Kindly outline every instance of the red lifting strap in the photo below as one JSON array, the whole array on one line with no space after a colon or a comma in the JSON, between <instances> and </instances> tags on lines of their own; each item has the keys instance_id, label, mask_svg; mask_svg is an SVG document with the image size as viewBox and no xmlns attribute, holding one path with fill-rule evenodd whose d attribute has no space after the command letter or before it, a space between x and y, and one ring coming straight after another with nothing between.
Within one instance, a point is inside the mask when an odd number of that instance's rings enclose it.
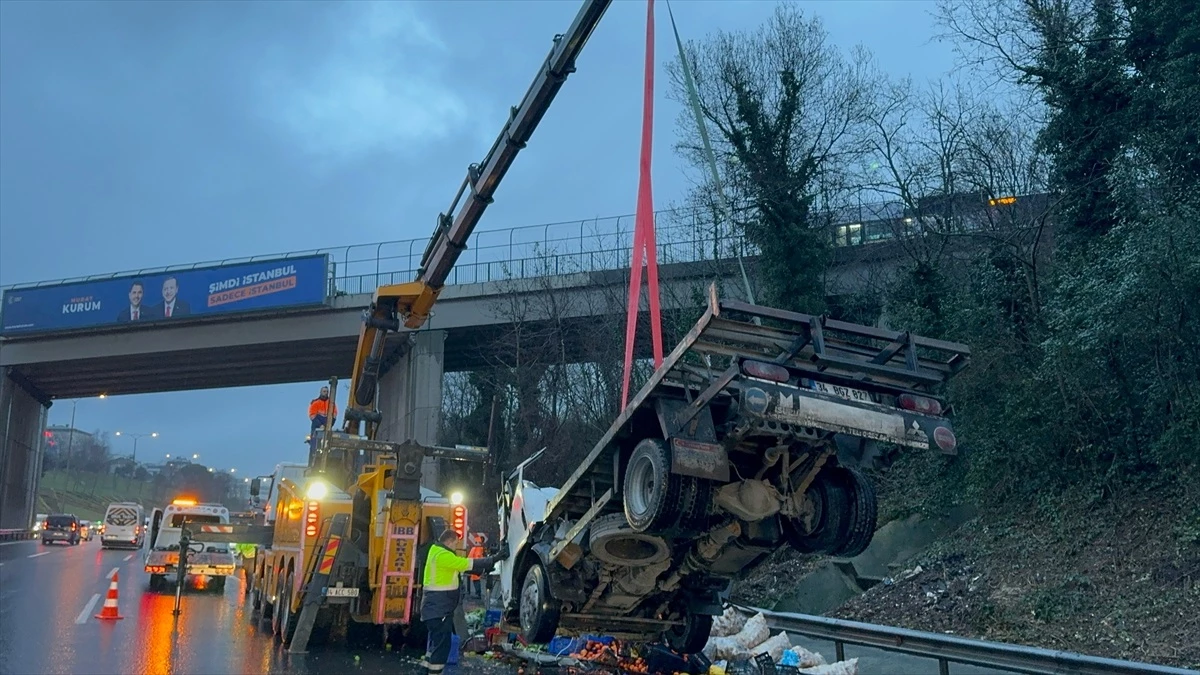
<instances>
[{"instance_id":1,"label":"red lifting strap","mask_svg":"<svg viewBox=\"0 0 1200 675\"><path fill-rule=\"evenodd\" d=\"M644 98L638 192L631 262L630 292L628 306L623 383L621 408L627 406L640 297L643 254L648 268L647 279L651 327L655 368L661 366L663 358L661 319L651 175L653 123L654 59L654 0L648 0L647 11L646 50L644 73Z\"/></svg>"}]
</instances>

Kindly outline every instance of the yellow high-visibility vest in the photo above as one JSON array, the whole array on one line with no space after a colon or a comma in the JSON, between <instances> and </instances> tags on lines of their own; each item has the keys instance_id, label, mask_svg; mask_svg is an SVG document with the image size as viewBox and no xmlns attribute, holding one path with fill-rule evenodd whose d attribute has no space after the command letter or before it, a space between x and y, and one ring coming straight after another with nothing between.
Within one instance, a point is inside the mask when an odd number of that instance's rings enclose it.
<instances>
[{"instance_id":1,"label":"yellow high-visibility vest","mask_svg":"<svg viewBox=\"0 0 1200 675\"><path fill-rule=\"evenodd\" d=\"M459 574L472 568L472 560L458 555L437 543L430 547L424 568L423 583L424 591L451 591L459 589Z\"/></svg>"}]
</instances>

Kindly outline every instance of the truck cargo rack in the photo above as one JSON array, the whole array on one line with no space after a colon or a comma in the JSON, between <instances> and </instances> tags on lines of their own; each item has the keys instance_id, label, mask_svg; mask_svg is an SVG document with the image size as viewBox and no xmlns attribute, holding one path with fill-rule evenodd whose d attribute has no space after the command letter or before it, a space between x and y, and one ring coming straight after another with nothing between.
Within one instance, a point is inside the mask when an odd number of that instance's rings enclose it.
<instances>
[{"instance_id":1,"label":"truck cargo rack","mask_svg":"<svg viewBox=\"0 0 1200 675\"><path fill-rule=\"evenodd\" d=\"M841 385L899 393L933 393L969 363L970 351L968 345L923 337L916 334L851 323L732 300L720 300L715 283L708 290L708 305L701 317L634 396L547 506L546 522L561 515L567 502L576 502L578 512L587 511L594 499L610 488L619 491L619 459L612 442L659 386L680 387L688 403L673 423L685 423L725 389L738 373L742 360L755 360L789 367L815 379Z\"/></svg>"}]
</instances>

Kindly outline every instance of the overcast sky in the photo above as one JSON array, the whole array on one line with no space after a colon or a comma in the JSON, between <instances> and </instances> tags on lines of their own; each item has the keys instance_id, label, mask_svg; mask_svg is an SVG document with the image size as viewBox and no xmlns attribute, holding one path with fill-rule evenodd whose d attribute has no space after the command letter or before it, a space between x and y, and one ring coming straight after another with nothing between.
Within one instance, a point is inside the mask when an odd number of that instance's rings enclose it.
<instances>
[{"instance_id":1,"label":"overcast sky","mask_svg":"<svg viewBox=\"0 0 1200 675\"><path fill-rule=\"evenodd\" d=\"M571 0L386 3L261 2L257 3L22 2L0 1L0 285L298 250L426 237L463 178L467 164L481 159L546 56L552 36L567 29L580 4ZM484 230L631 213L634 209L640 120L645 2L617 0L609 9L552 108L508 175L480 228ZM78 402L76 427L161 435L139 442L138 456L199 453L203 463L247 475L268 473L278 461L304 461L307 405L321 383L121 397ZM838 47L865 45L894 76L936 79L953 65L950 47L933 40L932 1L832 1L800 3L821 19ZM666 100L665 63L675 51L664 3L659 2L654 182L657 208L680 200L689 183L672 149L677 106ZM679 0L672 5L684 40L721 30L753 29L773 11L773 1ZM68 423L72 407L63 401L50 410L51 423ZM115 452L130 453L131 441L114 438Z\"/></svg>"}]
</instances>

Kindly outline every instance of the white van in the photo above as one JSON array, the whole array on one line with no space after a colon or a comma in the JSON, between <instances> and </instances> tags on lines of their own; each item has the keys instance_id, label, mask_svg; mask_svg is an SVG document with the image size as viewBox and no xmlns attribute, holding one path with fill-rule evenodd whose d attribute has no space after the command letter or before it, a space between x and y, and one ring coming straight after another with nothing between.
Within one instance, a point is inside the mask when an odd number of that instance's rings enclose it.
<instances>
[{"instance_id":1,"label":"white van","mask_svg":"<svg viewBox=\"0 0 1200 675\"><path fill-rule=\"evenodd\" d=\"M143 507L135 502L120 502L108 504L104 520L104 529L101 541L103 548L142 548L145 536L145 515Z\"/></svg>"}]
</instances>

